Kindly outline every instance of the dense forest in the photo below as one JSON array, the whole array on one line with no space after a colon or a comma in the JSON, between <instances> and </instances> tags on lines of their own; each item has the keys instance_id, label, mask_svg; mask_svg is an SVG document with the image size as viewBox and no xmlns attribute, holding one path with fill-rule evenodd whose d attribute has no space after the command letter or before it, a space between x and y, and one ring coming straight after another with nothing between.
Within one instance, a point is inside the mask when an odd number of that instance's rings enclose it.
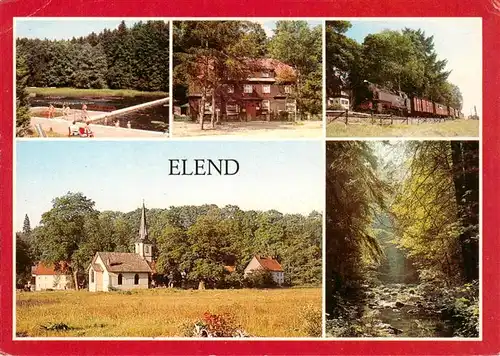
<instances>
[{"instance_id":1,"label":"dense forest","mask_svg":"<svg viewBox=\"0 0 500 356\"><path fill-rule=\"evenodd\" d=\"M16 51L17 63L22 65L26 72L25 85L39 87L57 87L129 89L134 89L144 91L168 91L169 85L169 23L162 21L137 22L129 29L123 20L116 30L105 29L98 34L92 33L87 36L68 40L56 40L17 38L16 43Z\"/></svg>"},{"instance_id":2,"label":"dense forest","mask_svg":"<svg viewBox=\"0 0 500 356\"><path fill-rule=\"evenodd\" d=\"M326 303L328 316L327 331L330 336L384 336L397 335L411 337L453 336L478 337L479 326L479 143L475 141L413 141L394 143L393 142L327 142L326 221Z\"/></svg>"},{"instance_id":3,"label":"dense forest","mask_svg":"<svg viewBox=\"0 0 500 356\"><path fill-rule=\"evenodd\" d=\"M248 74L248 58L273 58L289 65L295 69L297 76L296 87L294 91L298 110L304 114L320 115L322 108L321 100L322 94L322 31L321 26L310 27L306 21L277 21L273 36L268 38L262 26L258 23L247 21L183 21L173 23L174 42L173 46L174 58L174 98L182 103L186 102L189 83L194 83L201 88L203 98L208 97L209 93L216 92L225 79L240 80L245 78ZM208 75L200 76L199 64L204 61L211 64Z\"/></svg>"},{"instance_id":4,"label":"dense forest","mask_svg":"<svg viewBox=\"0 0 500 356\"><path fill-rule=\"evenodd\" d=\"M433 36L427 36L424 31L406 28L400 31L386 30L382 32L368 35L361 44L346 36L346 32L353 26L349 21L326 21L326 75L327 97L333 96L340 90L353 90L354 94L350 101L358 104L367 94L362 90L364 80L381 85L391 90L401 90L411 96L416 96L424 98L460 109L462 108L462 95L459 88L448 81L450 71L446 70L447 59L439 59L434 47Z\"/></svg>"},{"instance_id":5,"label":"dense forest","mask_svg":"<svg viewBox=\"0 0 500 356\"><path fill-rule=\"evenodd\" d=\"M281 263L285 273L285 285L320 285L322 277L322 259L321 255L322 231L322 215L314 211L307 216L296 214L283 214L277 211L244 211L236 206L230 205L220 208L215 205L172 207L165 209L152 209L147 211L149 238L153 244L153 250L159 282L168 281L179 287L197 287L201 280L207 287L222 288L248 286L243 279L243 270L254 255L273 256ZM141 209L126 213L114 211L96 211L94 202L79 193L68 193L53 200L53 207L42 215L40 225L32 229L29 218L25 217L23 231L17 233L16 256L17 283L23 285L30 277L30 266L37 261L56 262L69 261L71 271L78 279L80 285L85 285L87 277L85 271L95 253L99 251L133 252L134 242L138 234ZM223 268L227 265L235 266L235 272L229 273ZM269 283L264 275L262 283Z\"/></svg>"}]
</instances>

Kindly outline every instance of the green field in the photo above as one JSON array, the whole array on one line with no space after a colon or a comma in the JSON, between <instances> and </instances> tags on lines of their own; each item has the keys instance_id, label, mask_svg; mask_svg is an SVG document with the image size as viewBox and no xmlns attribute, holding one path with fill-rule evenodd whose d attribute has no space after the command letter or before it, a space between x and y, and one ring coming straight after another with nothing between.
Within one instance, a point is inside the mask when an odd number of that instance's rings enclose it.
<instances>
[{"instance_id":1,"label":"green field","mask_svg":"<svg viewBox=\"0 0 500 356\"><path fill-rule=\"evenodd\" d=\"M17 336L56 336L115 337L119 336L136 337L150 337L185 336L186 327L192 330L194 322L202 318L205 311L215 314L230 313L243 330L254 337L300 337L315 336L320 332L322 323L321 303L321 288L293 288L261 290L254 289L224 290L203 290L153 289L134 291L129 294L121 292L56 291L48 292L18 292L16 315L17 321L16 330ZM65 323L71 329L63 331L47 331L40 326L52 323Z\"/></svg>"},{"instance_id":2,"label":"green field","mask_svg":"<svg viewBox=\"0 0 500 356\"><path fill-rule=\"evenodd\" d=\"M338 122L334 122L327 125L326 133L327 137L450 137L454 136L467 137L479 137L480 120L455 120L453 121L441 122L437 123L405 124L383 125L365 123L347 124Z\"/></svg>"},{"instance_id":3,"label":"green field","mask_svg":"<svg viewBox=\"0 0 500 356\"><path fill-rule=\"evenodd\" d=\"M49 88L45 87L41 88L31 88L26 89L29 94L34 94L44 96L59 96L72 97L95 96L100 96L137 97L137 96L144 97L164 97L168 95L166 92L147 92L134 90L122 89L89 89L67 88Z\"/></svg>"}]
</instances>

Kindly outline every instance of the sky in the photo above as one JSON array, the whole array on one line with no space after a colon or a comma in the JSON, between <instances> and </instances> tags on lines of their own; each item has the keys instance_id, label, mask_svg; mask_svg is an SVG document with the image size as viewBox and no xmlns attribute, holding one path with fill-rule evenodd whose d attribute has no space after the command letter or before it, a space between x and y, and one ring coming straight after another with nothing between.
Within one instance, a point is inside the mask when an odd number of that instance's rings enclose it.
<instances>
[{"instance_id":1,"label":"sky","mask_svg":"<svg viewBox=\"0 0 500 356\"><path fill-rule=\"evenodd\" d=\"M425 31L426 36L434 36L435 49L439 59L447 59L448 63L446 69L452 71L448 80L459 87L463 96L463 111L466 116L472 114L475 104L480 118L482 110L482 24L480 18L440 18L412 19L403 18L399 19L362 20L351 21L352 26L346 34L361 44L368 34L377 33L386 29L395 30L400 30L406 27Z\"/></svg>"},{"instance_id":2,"label":"sky","mask_svg":"<svg viewBox=\"0 0 500 356\"><path fill-rule=\"evenodd\" d=\"M71 19L59 19L55 20L51 19L16 19L15 33L17 38L34 38L54 40L68 40L74 37L79 37L88 35L93 32L97 34L105 29L116 29L123 19L118 19L91 20L83 19L73 18ZM125 24L130 27L139 20L126 20Z\"/></svg>"},{"instance_id":3,"label":"sky","mask_svg":"<svg viewBox=\"0 0 500 356\"><path fill-rule=\"evenodd\" d=\"M50 210L52 200L69 192L81 192L96 203L95 207L100 211L111 210L126 212L137 209L145 199L146 208L167 208L171 206L215 204L221 207L228 204L237 205L244 210L266 210L275 209L283 213L294 213L309 214L312 210L323 211L324 201L324 154L323 143L316 141L240 142L218 141L193 142L131 141L38 141L20 141L16 142L15 218L14 226L17 231L21 230L25 214L30 218L31 226L37 226L43 212ZM234 176L169 176L169 159L184 159L202 158L232 158L238 160L240 165L239 173Z\"/></svg>"},{"instance_id":4,"label":"sky","mask_svg":"<svg viewBox=\"0 0 500 356\"><path fill-rule=\"evenodd\" d=\"M273 31L276 27L276 22L278 21L266 20L255 20L254 22L260 23L266 33L267 36L270 37L274 35L274 31ZM310 27L314 27L318 25L322 25L324 21L318 20L308 20L307 22L309 26Z\"/></svg>"},{"instance_id":5,"label":"sky","mask_svg":"<svg viewBox=\"0 0 500 356\"><path fill-rule=\"evenodd\" d=\"M116 29L123 19L104 19L92 20L74 18L70 19L59 19L55 20L51 19L16 19L16 38L34 38L55 40L70 39L74 37L86 36L92 32L98 33L105 29ZM268 37L272 36L276 25L276 21L268 20L254 20L261 24ZM323 24L321 20L312 20L306 22L312 27ZM126 25L130 27L141 19L125 20Z\"/></svg>"}]
</instances>

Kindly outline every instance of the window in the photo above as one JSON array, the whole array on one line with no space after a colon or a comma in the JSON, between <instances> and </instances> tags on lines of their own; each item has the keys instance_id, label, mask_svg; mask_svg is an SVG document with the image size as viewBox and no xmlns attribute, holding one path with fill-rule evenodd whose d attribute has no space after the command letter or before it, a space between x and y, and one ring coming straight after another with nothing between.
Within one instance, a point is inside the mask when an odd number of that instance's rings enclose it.
<instances>
[{"instance_id":1,"label":"window","mask_svg":"<svg viewBox=\"0 0 500 356\"><path fill-rule=\"evenodd\" d=\"M118 274L118 283L116 284L121 285L122 285L122 278L123 280L122 274Z\"/></svg>"},{"instance_id":2,"label":"window","mask_svg":"<svg viewBox=\"0 0 500 356\"><path fill-rule=\"evenodd\" d=\"M285 108L287 112L294 112L296 111L296 107L295 102L288 102L285 104Z\"/></svg>"},{"instance_id":3,"label":"window","mask_svg":"<svg viewBox=\"0 0 500 356\"><path fill-rule=\"evenodd\" d=\"M285 85L284 88L285 93L287 94L291 94L291 86L287 85Z\"/></svg>"},{"instance_id":4,"label":"window","mask_svg":"<svg viewBox=\"0 0 500 356\"><path fill-rule=\"evenodd\" d=\"M269 110L270 108L270 101L268 100L263 100L262 103L262 110Z\"/></svg>"},{"instance_id":5,"label":"window","mask_svg":"<svg viewBox=\"0 0 500 356\"><path fill-rule=\"evenodd\" d=\"M226 112L229 113L235 113L239 112L239 105L237 104L226 104Z\"/></svg>"},{"instance_id":6,"label":"window","mask_svg":"<svg viewBox=\"0 0 500 356\"><path fill-rule=\"evenodd\" d=\"M149 252L149 246L147 245L145 245L144 249L146 254L150 253Z\"/></svg>"},{"instance_id":7,"label":"window","mask_svg":"<svg viewBox=\"0 0 500 356\"><path fill-rule=\"evenodd\" d=\"M263 93L270 93L271 91L271 86L269 85L263 85Z\"/></svg>"},{"instance_id":8,"label":"window","mask_svg":"<svg viewBox=\"0 0 500 356\"><path fill-rule=\"evenodd\" d=\"M135 274L134 279L134 284L137 285L139 284L139 275L137 274Z\"/></svg>"},{"instance_id":9,"label":"window","mask_svg":"<svg viewBox=\"0 0 500 356\"><path fill-rule=\"evenodd\" d=\"M245 84L244 87L244 93L252 93L253 91L253 86L251 85Z\"/></svg>"},{"instance_id":10,"label":"window","mask_svg":"<svg viewBox=\"0 0 500 356\"><path fill-rule=\"evenodd\" d=\"M230 84L227 86L227 92L230 93L234 93L234 85Z\"/></svg>"},{"instance_id":11,"label":"window","mask_svg":"<svg viewBox=\"0 0 500 356\"><path fill-rule=\"evenodd\" d=\"M270 77L270 73L268 72L262 72L262 77L266 78Z\"/></svg>"},{"instance_id":12,"label":"window","mask_svg":"<svg viewBox=\"0 0 500 356\"><path fill-rule=\"evenodd\" d=\"M95 273L93 270L91 273L91 283L94 283L94 279L95 277L94 278Z\"/></svg>"}]
</instances>

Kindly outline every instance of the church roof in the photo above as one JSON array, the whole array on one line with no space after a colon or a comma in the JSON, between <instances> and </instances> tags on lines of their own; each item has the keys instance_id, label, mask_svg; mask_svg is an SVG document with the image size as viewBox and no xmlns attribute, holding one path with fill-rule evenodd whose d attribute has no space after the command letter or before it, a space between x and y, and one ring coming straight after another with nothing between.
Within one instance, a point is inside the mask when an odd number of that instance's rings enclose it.
<instances>
[{"instance_id":1,"label":"church roof","mask_svg":"<svg viewBox=\"0 0 500 356\"><path fill-rule=\"evenodd\" d=\"M141 218L138 237L136 241L137 242L149 243L148 236L148 230L146 218L146 211L144 201L141 213Z\"/></svg>"},{"instance_id":2,"label":"church roof","mask_svg":"<svg viewBox=\"0 0 500 356\"><path fill-rule=\"evenodd\" d=\"M145 261L142 257L135 253L109 252L97 252L97 253L105 265L105 268L110 272L144 272L151 273L152 271L146 260Z\"/></svg>"}]
</instances>

